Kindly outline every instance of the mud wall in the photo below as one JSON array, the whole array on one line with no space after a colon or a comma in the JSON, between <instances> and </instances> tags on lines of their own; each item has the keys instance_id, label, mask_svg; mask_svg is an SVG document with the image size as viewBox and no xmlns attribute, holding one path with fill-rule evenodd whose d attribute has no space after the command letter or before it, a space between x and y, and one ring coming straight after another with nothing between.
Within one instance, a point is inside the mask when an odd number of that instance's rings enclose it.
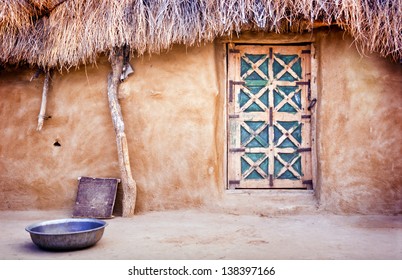
<instances>
[{"instance_id":1,"label":"mud wall","mask_svg":"<svg viewBox=\"0 0 402 280\"><path fill-rule=\"evenodd\" d=\"M362 57L356 50L350 37L346 36L342 31L321 32L317 39L319 70L319 86L318 119L317 136L319 197L322 207L335 212L346 213L402 213L402 91L402 68L401 64L381 58L376 55L367 55Z\"/></svg>"},{"instance_id":2,"label":"mud wall","mask_svg":"<svg viewBox=\"0 0 402 280\"><path fill-rule=\"evenodd\" d=\"M45 121L42 131L36 131L37 117L40 107L43 78L28 82L36 70L22 69L11 72L2 71L0 81L0 130L2 134L0 148L0 179L1 209L38 209L71 208L75 200L77 188L77 177L82 176L105 177L119 177L115 139L107 101L107 76L110 70L107 60L101 59L96 67L85 67L65 73L56 73L53 78L48 100L47 113L51 118ZM219 195L217 180L219 171L214 137L216 124L215 101L218 94L214 57L214 45L199 48L176 47L167 54L132 59L135 73L121 85L121 105L126 124L126 130L133 172L138 188L137 211L197 206Z\"/></svg>"},{"instance_id":3,"label":"mud wall","mask_svg":"<svg viewBox=\"0 0 402 280\"><path fill-rule=\"evenodd\" d=\"M118 176L118 171L112 126L105 97L107 67L100 65L98 69L93 68L85 70L74 71L62 75L54 74L48 98L47 114L50 118L45 121L42 131L36 131L37 121L41 99L43 76L32 82L28 82L36 70L21 69L11 72L2 72L0 82L0 120L1 141L0 148L0 167L1 209L43 209L72 208L76 193L78 176Z\"/></svg>"},{"instance_id":4,"label":"mud wall","mask_svg":"<svg viewBox=\"0 0 402 280\"><path fill-rule=\"evenodd\" d=\"M168 54L136 59L133 63L135 71L134 75L121 85L121 91L123 114L127 124L126 128L134 177L138 186L138 195L137 204L140 210L181 208L201 205L217 197L224 190L219 190L217 183L222 174L218 174L217 147L215 136L218 116L216 112L216 101L218 97L217 78L214 57L214 47L212 43L204 47L187 49L176 45Z\"/></svg>"},{"instance_id":5,"label":"mud wall","mask_svg":"<svg viewBox=\"0 0 402 280\"><path fill-rule=\"evenodd\" d=\"M121 86L120 100L125 121L133 174L138 186L137 211L183 208L215 203L225 190L225 124L224 113L225 103L223 54L221 45L208 44L201 47L174 46L168 53L131 59L135 72ZM401 66L376 56L361 57L352 44L352 40L339 31L328 32L316 32L318 70L317 137L317 176L316 195L323 209L341 213L384 213L393 214L402 212L402 162L401 158L402 124ZM106 97L107 79L110 68L106 59L100 58L97 66L89 66L54 75L48 101L47 113L52 117L45 121L42 132L36 131L43 82L43 78L28 82L36 70L26 69L0 72L0 202L0 209L72 209L77 189L77 176L119 177L115 139Z\"/></svg>"}]
</instances>

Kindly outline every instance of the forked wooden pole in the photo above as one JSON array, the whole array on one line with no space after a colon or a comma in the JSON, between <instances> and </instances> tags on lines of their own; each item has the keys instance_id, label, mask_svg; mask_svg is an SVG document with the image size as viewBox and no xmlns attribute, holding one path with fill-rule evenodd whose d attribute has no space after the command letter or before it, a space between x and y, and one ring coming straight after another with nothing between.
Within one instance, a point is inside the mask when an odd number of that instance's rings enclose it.
<instances>
[{"instance_id":1,"label":"forked wooden pole","mask_svg":"<svg viewBox=\"0 0 402 280\"><path fill-rule=\"evenodd\" d=\"M108 95L109 107L116 136L116 140L118 153L119 166L120 170L123 194L123 210L122 217L129 217L134 215L137 191L136 188L136 183L133 178L131 171L127 141L124 122L118 98L118 90L123 67L123 47L117 47L112 50L109 60L110 59L112 70L108 78Z\"/></svg>"}]
</instances>

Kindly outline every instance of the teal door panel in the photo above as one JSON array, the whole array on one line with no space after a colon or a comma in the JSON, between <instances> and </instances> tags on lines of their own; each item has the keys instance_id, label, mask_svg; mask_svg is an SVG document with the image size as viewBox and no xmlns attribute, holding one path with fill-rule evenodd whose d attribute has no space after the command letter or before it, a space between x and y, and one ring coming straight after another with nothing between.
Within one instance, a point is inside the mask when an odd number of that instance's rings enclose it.
<instances>
[{"instance_id":1,"label":"teal door panel","mask_svg":"<svg viewBox=\"0 0 402 280\"><path fill-rule=\"evenodd\" d=\"M309 114L308 108L310 69L309 46L270 46L240 45L235 47L235 51L231 51L228 57L229 92L231 93L228 104L228 182L229 188L244 189L289 188L307 188L306 182L311 182L311 159L310 136Z\"/></svg>"}]
</instances>

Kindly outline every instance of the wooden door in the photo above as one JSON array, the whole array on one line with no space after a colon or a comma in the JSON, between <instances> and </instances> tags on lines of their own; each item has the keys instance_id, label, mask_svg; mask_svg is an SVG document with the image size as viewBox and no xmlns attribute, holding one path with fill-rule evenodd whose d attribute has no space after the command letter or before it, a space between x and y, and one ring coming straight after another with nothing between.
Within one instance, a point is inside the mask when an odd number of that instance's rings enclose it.
<instances>
[{"instance_id":1,"label":"wooden door","mask_svg":"<svg viewBox=\"0 0 402 280\"><path fill-rule=\"evenodd\" d=\"M230 189L303 188L311 188L311 158L310 125L311 116L309 108L311 104L310 89L310 45L297 46L259 45L230 45L228 52L228 176L228 185Z\"/></svg>"}]
</instances>

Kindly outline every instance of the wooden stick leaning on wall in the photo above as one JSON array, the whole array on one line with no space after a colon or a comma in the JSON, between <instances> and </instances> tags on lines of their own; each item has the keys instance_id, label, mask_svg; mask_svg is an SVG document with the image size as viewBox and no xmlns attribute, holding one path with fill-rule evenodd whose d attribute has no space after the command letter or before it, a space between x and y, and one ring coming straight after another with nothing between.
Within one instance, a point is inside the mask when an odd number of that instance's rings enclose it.
<instances>
[{"instance_id":1,"label":"wooden stick leaning on wall","mask_svg":"<svg viewBox=\"0 0 402 280\"><path fill-rule=\"evenodd\" d=\"M47 119L46 112L47 101L47 97L49 90L52 73L52 70L46 70L45 72L45 76L42 94L42 98L40 110L38 117L38 120L37 131L39 131L42 129L43 125L45 119Z\"/></svg>"},{"instance_id":2,"label":"wooden stick leaning on wall","mask_svg":"<svg viewBox=\"0 0 402 280\"><path fill-rule=\"evenodd\" d=\"M116 136L116 140L118 153L119 166L123 192L123 209L122 213L123 217L129 217L134 215L136 199L136 183L132 176L126 135L124 130L125 128L122 114L118 99L118 90L122 73L124 60L123 55L123 47L115 47L111 52L109 59L111 64L112 70L108 78L108 95L109 107Z\"/></svg>"}]
</instances>

